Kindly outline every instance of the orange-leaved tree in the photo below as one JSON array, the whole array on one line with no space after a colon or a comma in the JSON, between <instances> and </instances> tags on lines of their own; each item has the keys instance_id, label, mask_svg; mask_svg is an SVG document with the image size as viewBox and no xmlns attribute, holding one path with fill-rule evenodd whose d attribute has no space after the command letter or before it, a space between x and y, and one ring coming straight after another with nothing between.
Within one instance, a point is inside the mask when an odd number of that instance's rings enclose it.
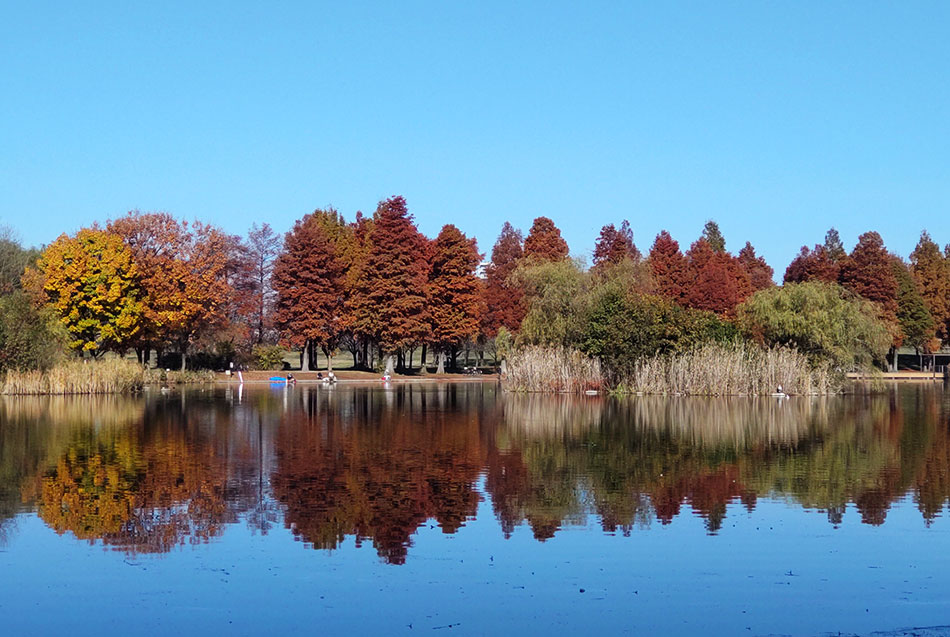
<instances>
[{"instance_id":1,"label":"orange-leaved tree","mask_svg":"<svg viewBox=\"0 0 950 637\"><path fill-rule=\"evenodd\" d=\"M326 212L318 211L296 222L294 228L286 235L283 250L275 262L273 274L273 286L277 294L275 322L283 341L290 346L303 348L302 369L309 369L311 356L311 345L319 345L326 354L332 370L332 353L344 327L343 319L344 267L337 248L327 230Z\"/></svg>"},{"instance_id":2,"label":"orange-leaved tree","mask_svg":"<svg viewBox=\"0 0 950 637\"><path fill-rule=\"evenodd\" d=\"M924 230L916 247L910 256L912 274L919 285L924 301L934 319L937 336L942 340L946 342L948 338L948 323L950 323L950 284L948 284L948 269L947 262L937 245Z\"/></svg>"},{"instance_id":3,"label":"orange-leaved tree","mask_svg":"<svg viewBox=\"0 0 950 637\"><path fill-rule=\"evenodd\" d=\"M189 347L204 332L218 327L226 320L225 309L230 296L227 279L230 242L227 235L215 227L198 222L180 222L167 213L141 213L135 211L109 223L109 230L119 235L130 249L139 271L145 294L144 312L147 330L141 346L146 349L151 344L176 346L181 355L181 368L185 369Z\"/></svg>"},{"instance_id":4,"label":"orange-leaved tree","mask_svg":"<svg viewBox=\"0 0 950 637\"><path fill-rule=\"evenodd\" d=\"M350 308L355 330L362 336L375 341L386 359L386 371L390 373L394 370L394 357L397 352L424 340L428 334L426 286L428 279L429 264L427 258L428 240L416 229L403 197L397 196L380 202L374 215L367 256L352 292Z\"/></svg>"},{"instance_id":5,"label":"orange-leaved tree","mask_svg":"<svg viewBox=\"0 0 950 637\"><path fill-rule=\"evenodd\" d=\"M475 239L468 239L455 225L447 224L442 229L432 245L431 268L428 288L431 329L430 339L438 352L438 373L444 373L444 354L449 353L455 366L458 349L463 343L477 337L484 310L484 305L481 293L482 284L475 274L481 258Z\"/></svg>"},{"instance_id":6,"label":"orange-leaved tree","mask_svg":"<svg viewBox=\"0 0 950 637\"><path fill-rule=\"evenodd\" d=\"M764 258L756 255L755 250L751 243L747 241L745 245L740 251L737 258L741 267L749 277L753 291L757 291L776 286L773 279L774 272L772 268L768 265Z\"/></svg>"},{"instance_id":7,"label":"orange-leaved tree","mask_svg":"<svg viewBox=\"0 0 950 637\"><path fill-rule=\"evenodd\" d=\"M596 242L593 254L593 270L598 271L610 266L620 264L625 260L629 260L635 263L640 261L641 255L634 243L632 230L628 221L624 220L621 224L619 229L612 224L605 225L601 230L599 237Z\"/></svg>"},{"instance_id":8,"label":"orange-leaved tree","mask_svg":"<svg viewBox=\"0 0 950 637\"><path fill-rule=\"evenodd\" d=\"M484 294L486 310L483 323L483 331L488 338L493 338L498 334L498 330L503 327L512 332L517 332L525 315L524 291L509 280L523 254L521 233L506 221L492 251L491 261L486 268Z\"/></svg>"},{"instance_id":9,"label":"orange-leaved tree","mask_svg":"<svg viewBox=\"0 0 950 637\"><path fill-rule=\"evenodd\" d=\"M56 311L70 336L69 345L72 349L98 356L109 350L122 350L135 338L141 328L143 305L138 273L130 251L116 235L96 228L81 229L73 238L63 234L45 250L37 263L47 301Z\"/></svg>"},{"instance_id":10,"label":"orange-leaved tree","mask_svg":"<svg viewBox=\"0 0 950 637\"><path fill-rule=\"evenodd\" d=\"M650 269L657 292L661 295L678 303L684 303L688 293L688 265L685 257L680 250L680 246L667 231L663 230L657 236L648 256Z\"/></svg>"},{"instance_id":11,"label":"orange-leaved tree","mask_svg":"<svg viewBox=\"0 0 950 637\"><path fill-rule=\"evenodd\" d=\"M567 258L569 253L568 245L561 235L560 231L551 219L542 216L535 219L524 244L524 254L526 258L542 261L559 261Z\"/></svg>"}]
</instances>

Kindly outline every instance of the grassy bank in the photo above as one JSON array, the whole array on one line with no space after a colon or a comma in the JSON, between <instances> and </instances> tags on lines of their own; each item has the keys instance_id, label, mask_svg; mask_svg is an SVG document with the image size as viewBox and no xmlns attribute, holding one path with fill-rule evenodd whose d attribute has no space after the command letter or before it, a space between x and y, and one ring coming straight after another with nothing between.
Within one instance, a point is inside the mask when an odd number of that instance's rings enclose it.
<instances>
[{"instance_id":1,"label":"grassy bank","mask_svg":"<svg viewBox=\"0 0 950 637\"><path fill-rule=\"evenodd\" d=\"M663 395L734 396L772 394L781 386L786 393L799 395L836 393L841 387L841 379L826 367L813 367L804 355L795 350L786 348L763 348L750 344L739 343L731 345L708 344L685 353L645 358L635 362L628 372L610 382L598 362L577 351L561 348L525 347L509 357L503 384L507 391L577 393L587 390L610 390L620 393Z\"/></svg>"},{"instance_id":2,"label":"grassy bank","mask_svg":"<svg viewBox=\"0 0 950 637\"><path fill-rule=\"evenodd\" d=\"M109 359L97 361L69 360L59 363L47 371L8 371L4 377L0 390L0 394L9 395L97 394L125 393L140 390L147 380L147 374L140 365L133 361L121 359Z\"/></svg>"}]
</instances>

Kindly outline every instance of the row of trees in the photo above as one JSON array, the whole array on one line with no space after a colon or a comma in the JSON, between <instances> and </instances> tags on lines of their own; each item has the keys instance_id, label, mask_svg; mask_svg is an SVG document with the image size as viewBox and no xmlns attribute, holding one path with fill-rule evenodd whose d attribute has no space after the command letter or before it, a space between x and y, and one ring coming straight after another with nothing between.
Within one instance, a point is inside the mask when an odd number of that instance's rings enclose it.
<instances>
[{"instance_id":1,"label":"row of trees","mask_svg":"<svg viewBox=\"0 0 950 637\"><path fill-rule=\"evenodd\" d=\"M184 369L190 355L195 365L216 365L266 354L265 346L278 344L301 350L301 367L310 368L321 350L329 362L340 348L349 350L357 367L410 370L417 350L428 361L432 352L439 370L454 366L461 348L501 352L513 343L570 345L617 364L637 356L684 349L708 339L727 339L742 334L765 343L783 343L814 351L818 357L866 340L863 350L850 352L851 360L881 359L879 329L860 320L875 321L887 331L886 349L904 345L934 353L950 334L950 250L942 252L925 231L908 264L887 251L878 233L865 233L849 255L833 228L815 249L804 248L785 272L785 286L776 289L772 269L748 242L734 256L715 222L710 221L685 253L667 231L660 232L645 258L637 248L629 222L604 226L594 247L591 268L569 256L569 247L550 218L537 217L526 237L506 222L485 266L475 241L449 223L431 240L418 230L402 196L381 201L372 217L359 214L349 223L334 209L318 210L299 219L282 240L267 224L253 226L244 238L212 226L181 221L165 213L135 213L61 237L40 253L23 250L8 237L0 237L0 363L8 367L42 366L51 356L17 354L18 335L5 324L30 324L43 333L30 335L27 342L62 340L69 349L93 355L134 349L144 363L155 350L165 364L171 352ZM826 326L818 325L803 300L822 298ZM827 356L846 366L848 357L838 351Z\"/></svg>"}]
</instances>

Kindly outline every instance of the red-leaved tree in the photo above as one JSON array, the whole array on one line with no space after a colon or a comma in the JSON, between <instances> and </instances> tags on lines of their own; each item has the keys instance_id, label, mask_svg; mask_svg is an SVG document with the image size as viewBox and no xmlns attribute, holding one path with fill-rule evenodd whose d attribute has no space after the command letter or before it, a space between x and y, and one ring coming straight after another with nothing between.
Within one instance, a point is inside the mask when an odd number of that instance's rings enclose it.
<instances>
[{"instance_id":1,"label":"red-leaved tree","mask_svg":"<svg viewBox=\"0 0 950 637\"><path fill-rule=\"evenodd\" d=\"M284 248L274 264L272 279L277 296L275 322L284 343L293 347L302 347L302 370L310 369L312 345L319 345L326 354L331 369L332 352L343 330L343 264L338 255L337 250L318 214L314 213L299 220L285 238Z\"/></svg>"},{"instance_id":2,"label":"red-leaved tree","mask_svg":"<svg viewBox=\"0 0 950 637\"><path fill-rule=\"evenodd\" d=\"M745 246L741 249L738 255L739 264L748 276L752 287L753 291L757 291L773 287L775 284L773 280L774 271L766 262L762 257L756 255L755 250L750 242L746 242Z\"/></svg>"},{"instance_id":3,"label":"red-leaved tree","mask_svg":"<svg viewBox=\"0 0 950 637\"><path fill-rule=\"evenodd\" d=\"M512 332L517 332L526 313L523 290L509 282L509 278L523 256L521 232L512 227L510 223L506 221L492 251L491 260L487 267L484 294L486 311L484 316L483 331L487 337L492 338L496 336L500 328L504 327Z\"/></svg>"},{"instance_id":4,"label":"red-leaved tree","mask_svg":"<svg viewBox=\"0 0 950 637\"><path fill-rule=\"evenodd\" d=\"M551 219L542 216L535 219L524 244L524 254L526 258L544 261L559 261L568 257L569 252L568 245L562 237L560 232Z\"/></svg>"},{"instance_id":5,"label":"red-leaved tree","mask_svg":"<svg viewBox=\"0 0 950 637\"><path fill-rule=\"evenodd\" d=\"M620 263L627 259L635 263L640 261L641 255L634 243L633 233L628 221L624 220L618 230L613 224L603 226L593 252L593 268L596 270Z\"/></svg>"},{"instance_id":6,"label":"red-leaved tree","mask_svg":"<svg viewBox=\"0 0 950 637\"><path fill-rule=\"evenodd\" d=\"M674 240L668 232L664 230L658 234L648 256L648 261L657 293L678 303L683 303L687 297L689 272L686 259L680 250L678 242Z\"/></svg>"},{"instance_id":7,"label":"red-leaved tree","mask_svg":"<svg viewBox=\"0 0 950 637\"><path fill-rule=\"evenodd\" d=\"M481 292L482 284L475 274L481 258L474 239L468 239L456 226L449 224L444 226L432 245L431 266L428 289L431 332L430 339L439 354L439 373L444 373L444 355L450 353L455 368L457 351L462 344L477 337L484 310L484 305Z\"/></svg>"},{"instance_id":8,"label":"red-leaved tree","mask_svg":"<svg viewBox=\"0 0 950 637\"><path fill-rule=\"evenodd\" d=\"M386 358L386 372L394 372L394 356L398 351L424 341L428 334L427 299L426 295L429 267L427 256L428 242L413 223L404 198L397 196L380 202L373 219L373 227L369 237L369 251L354 289L351 309L354 316L356 329L375 341Z\"/></svg>"}]
</instances>

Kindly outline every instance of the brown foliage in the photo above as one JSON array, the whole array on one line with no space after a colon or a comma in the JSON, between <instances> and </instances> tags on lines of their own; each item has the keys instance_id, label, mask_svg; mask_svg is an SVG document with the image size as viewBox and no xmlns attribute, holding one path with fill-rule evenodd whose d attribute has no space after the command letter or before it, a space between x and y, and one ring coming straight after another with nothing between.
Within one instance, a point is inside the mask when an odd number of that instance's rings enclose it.
<instances>
[{"instance_id":1,"label":"brown foliage","mask_svg":"<svg viewBox=\"0 0 950 637\"><path fill-rule=\"evenodd\" d=\"M425 293L429 270L428 255L428 242L416 228L407 209L405 199L399 196L380 202L374 217L366 259L352 290L350 305L354 331L376 340L384 352L393 352L424 340L429 333Z\"/></svg>"},{"instance_id":2,"label":"brown foliage","mask_svg":"<svg viewBox=\"0 0 950 637\"><path fill-rule=\"evenodd\" d=\"M593 266L595 270L602 269L610 265L616 265L627 259L635 263L640 261L641 255L634 243L632 230L628 221L624 220L618 230L613 224L603 226L593 252Z\"/></svg>"},{"instance_id":3,"label":"brown foliage","mask_svg":"<svg viewBox=\"0 0 950 637\"><path fill-rule=\"evenodd\" d=\"M275 322L283 341L289 345L299 347L306 345L308 341L327 346L335 342L343 328L343 264L338 255L337 248L330 239L318 212L297 221L293 229L286 235L283 250L276 260L273 275L273 287L277 294Z\"/></svg>"},{"instance_id":4,"label":"brown foliage","mask_svg":"<svg viewBox=\"0 0 950 637\"><path fill-rule=\"evenodd\" d=\"M475 239L469 239L453 225L445 225L432 245L431 268L428 289L432 342L444 349L458 346L477 337L484 312L482 285L475 273L481 259Z\"/></svg>"},{"instance_id":5,"label":"brown foliage","mask_svg":"<svg viewBox=\"0 0 950 637\"><path fill-rule=\"evenodd\" d=\"M486 279L484 293L486 310L482 328L488 337L494 337L502 326L513 332L517 332L526 313L524 298L524 291L510 281L510 277L517 267L519 261L523 256L521 232L513 228L510 223L506 222L493 248L491 260L486 269Z\"/></svg>"},{"instance_id":6,"label":"brown foliage","mask_svg":"<svg viewBox=\"0 0 950 637\"><path fill-rule=\"evenodd\" d=\"M689 276L687 260L680 250L679 245L665 229L658 234L648 256L649 265L657 293L676 302L684 302L688 293L687 285Z\"/></svg>"},{"instance_id":7,"label":"brown foliage","mask_svg":"<svg viewBox=\"0 0 950 637\"><path fill-rule=\"evenodd\" d=\"M562 237L560 231L551 219L542 216L535 219L524 244L524 257L544 261L557 261L567 258L569 252L567 243Z\"/></svg>"}]
</instances>

